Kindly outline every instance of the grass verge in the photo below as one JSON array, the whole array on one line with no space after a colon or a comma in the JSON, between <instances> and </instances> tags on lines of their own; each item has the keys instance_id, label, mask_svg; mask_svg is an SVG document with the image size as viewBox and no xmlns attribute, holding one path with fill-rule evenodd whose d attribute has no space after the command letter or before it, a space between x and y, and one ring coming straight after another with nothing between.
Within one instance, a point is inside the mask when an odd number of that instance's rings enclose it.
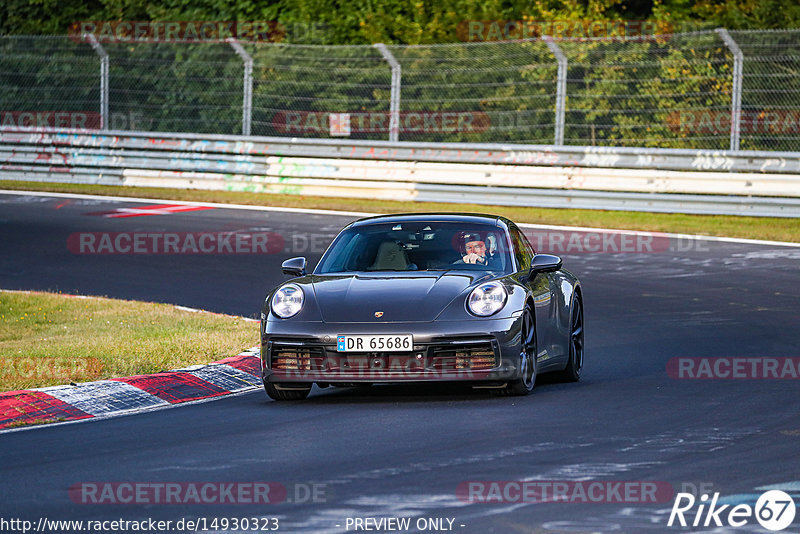
<instances>
[{"instance_id":1,"label":"grass verge","mask_svg":"<svg viewBox=\"0 0 800 534\"><path fill-rule=\"evenodd\" d=\"M181 310L172 305L94 297L80 298L50 293L1 291L0 299L0 391L6 391L150 373L211 362L231 356L258 344L258 324L234 317Z\"/></svg>"},{"instance_id":2,"label":"grass verge","mask_svg":"<svg viewBox=\"0 0 800 534\"><path fill-rule=\"evenodd\" d=\"M4 428L6 429L19 428L31 426L43 425L55 423L64 421L64 418L45 418L41 419L37 419L28 421L22 420L17 421L7 424Z\"/></svg>"},{"instance_id":3,"label":"grass verge","mask_svg":"<svg viewBox=\"0 0 800 534\"><path fill-rule=\"evenodd\" d=\"M423 212L431 211L482 212L503 215L517 222L574 226L579 226L693 234L783 241L800 242L800 219L705 215L669 214L638 212L543 208L464 204L390 201L369 199L352 199L241 192L171 189L159 188L10 181L0 181L0 189L58 192L222 203L338 210L377 213Z\"/></svg>"}]
</instances>

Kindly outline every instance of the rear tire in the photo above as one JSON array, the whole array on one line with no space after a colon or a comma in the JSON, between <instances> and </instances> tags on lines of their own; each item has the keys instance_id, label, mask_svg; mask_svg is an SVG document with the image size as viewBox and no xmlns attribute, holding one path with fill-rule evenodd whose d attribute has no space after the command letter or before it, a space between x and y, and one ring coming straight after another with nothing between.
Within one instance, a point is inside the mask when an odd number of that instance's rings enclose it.
<instances>
[{"instance_id":1,"label":"rear tire","mask_svg":"<svg viewBox=\"0 0 800 534\"><path fill-rule=\"evenodd\" d=\"M299 388L297 389L280 389L276 388L276 384L264 381L264 387L267 394L270 398L276 401L291 401L304 400L309 395L312 385L308 385L307 387L299 385L290 385L286 384L286 387Z\"/></svg>"},{"instance_id":2,"label":"rear tire","mask_svg":"<svg viewBox=\"0 0 800 534\"><path fill-rule=\"evenodd\" d=\"M498 390L501 395L508 396L526 396L534 389L537 374L536 363L536 355L537 353L535 328L533 310L530 304L526 304L522 317L521 336L520 357L522 376L512 381L509 381L505 388Z\"/></svg>"}]
</instances>

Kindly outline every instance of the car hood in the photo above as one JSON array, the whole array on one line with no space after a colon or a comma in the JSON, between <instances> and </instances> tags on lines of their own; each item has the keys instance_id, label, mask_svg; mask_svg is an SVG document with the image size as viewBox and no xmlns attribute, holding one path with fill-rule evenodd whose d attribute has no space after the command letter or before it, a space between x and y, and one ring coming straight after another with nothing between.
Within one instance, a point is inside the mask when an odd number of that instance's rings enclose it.
<instances>
[{"instance_id":1,"label":"car hood","mask_svg":"<svg viewBox=\"0 0 800 534\"><path fill-rule=\"evenodd\" d=\"M326 322L387 322L432 321L457 297L479 280L491 278L491 274L484 271L428 271L413 273L369 273L321 275L312 276L311 281L322 318ZM376 317L376 312L384 312L380 318Z\"/></svg>"}]
</instances>

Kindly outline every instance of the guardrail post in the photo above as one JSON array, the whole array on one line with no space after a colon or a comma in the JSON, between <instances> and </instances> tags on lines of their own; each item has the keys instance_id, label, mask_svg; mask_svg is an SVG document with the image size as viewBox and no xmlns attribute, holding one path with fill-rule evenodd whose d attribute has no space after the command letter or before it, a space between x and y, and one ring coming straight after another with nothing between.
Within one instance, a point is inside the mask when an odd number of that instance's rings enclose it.
<instances>
[{"instance_id":1,"label":"guardrail post","mask_svg":"<svg viewBox=\"0 0 800 534\"><path fill-rule=\"evenodd\" d=\"M734 64L732 84L731 122L730 143L730 150L740 150L741 114L741 104L743 77L743 67L744 55L738 45L726 29L717 27L716 31L719 35L734 57Z\"/></svg>"},{"instance_id":2,"label":"guardrail post","mask_svg":"<svg viewBox=\"0 0 800 534\"><path fill-rule=\"evenodd\" d=\"M553 41L551 37L547 36L543 38L549 50L555 57L558 63L557 78L557 91L556 95L554 144L558 146L564 146L564 141L565 108L566 92L566 85L568 61L566 56L557 44Z\"/></svg>"},{"instance_id":3,"label":"guardrail post","mask_svg":"<svg viewBox=\"0 0 800 534\"><path fill-rule=\"evenodd\" d=\"M400 96L401 84L401 66L394 56L383 43L376 43L374 46L391 67L391 83L390 106L390 117L389 142L397 142L399 139L399 127L400 123L399 118Z\"/></svg>"},{"instance_id":4,"label":"guardrail post","mask_svg":"<svg viewBox=\"0 0 800 534\"><path fill-rule=\"evenodd\" d=\"M253 65L253 59L235 38L230 37L226 40L243 61L244 65L243 90L242 130L242 135L248 136L251 135L252 105L252 93L253 77L252 73Z\"/></svg>"},{"instance_id":5,"label":"guardrail post","mask_svg":"<svg viewBox=\"0 0 800 534\"><path fill-rule=\"evenodd\" d=\"M109 56L100 43L96 39L93 33L85 33L84 37L90 44L100 58L100 103L101 129L105 130L109 130Z\"/></svg>"}]
</instances>

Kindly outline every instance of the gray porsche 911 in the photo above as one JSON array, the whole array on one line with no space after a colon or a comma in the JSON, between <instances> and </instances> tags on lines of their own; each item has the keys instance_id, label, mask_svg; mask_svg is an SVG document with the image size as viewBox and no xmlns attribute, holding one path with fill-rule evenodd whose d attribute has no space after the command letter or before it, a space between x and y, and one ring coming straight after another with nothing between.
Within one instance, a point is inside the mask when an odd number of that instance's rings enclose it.
<instances>
[{"instance_id":1,"label":"gray porsche 911","mask_svg":"<svg viewBox=\"0 0 800 534\"><path fill-rule=\"evenodd\" d=\"M512 221L498 216L463 214L408 214L371 217L351 223L337 235L311 274L306 273L306 258L291 258L282 264L283 273L294 277L268 293L261 314L261 352L263 381L268 396L276 400L301 400L308 395L314 382L320 387L413 382L461 382L476 388L490 388L507 395L526 395L533 389L538 373L557 372L567 381L579 381L583 365L584 349L582 290L577 277L562 268L561 257L536 253L520 229Z\"/></svg>"}]
</instances>

